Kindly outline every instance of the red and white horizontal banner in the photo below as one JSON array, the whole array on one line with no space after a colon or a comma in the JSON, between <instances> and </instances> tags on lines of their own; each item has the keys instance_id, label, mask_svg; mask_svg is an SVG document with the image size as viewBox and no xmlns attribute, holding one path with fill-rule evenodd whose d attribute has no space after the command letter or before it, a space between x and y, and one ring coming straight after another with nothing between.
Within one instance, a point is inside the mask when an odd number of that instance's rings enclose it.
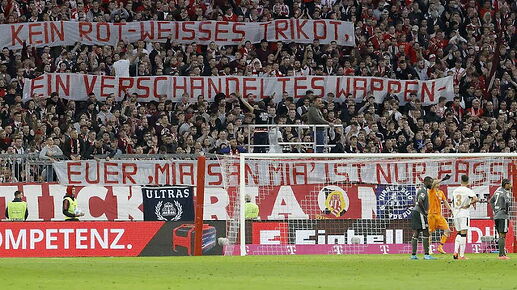
<instances>
[{"instance_id":1,"label":"red and white horizontal banner","mask_svg":"<svg viewBox=\"0 0 517 290\"><path fill-rule=\"evenodd\" d=\"M298 98L305 96L307 90L312 90L317 95L324 96L328 93L334 93L337 98L343 100L349 95L360 103L367 94L373 94L377 103L382 103L387 94L396 95L402 105L408 101L410 94L415 93L424 105L436 104L441 95L451 101L454 95L453 86L453 77L447 77L428 81L408 80L399 80L375 77L347 76L307 76L285 77L254 77L234 76L212 77L166 76L121 77L78 74L63 74L54 73L43 75L32 80L26 79L23 91L24 101L36 96L48 96L53 92L57 92L60 97L73 100L86 100L89 93L93 93L101 100L113 94L118 101L128 93L136 93L140 102L158 101L161 96L167 96L168 100L178 101L182 99L183 94L188 94L190 102L196 102L199 95L204 96L208 101L212 100L216 94L221 92L227 94L239 92L244 96L250 94L254 95L255 100L275 96L275 101L279 101L284 91L291 96Z\"/></svg>"},{"instance_id":2,"label":"red and white horizontal banner","mask_svg":"<svg viewBox=\"0 0 517 290\"><path fill-rule=\"evenodd\" d=\"M169 35L174 43L196 43L204 45L214 42L220 45L234 45L243 44L246 40L256 44L262 40L304 43L312 43L314 39L319 39L321 44L328 44L335 41L338 45L349 46L355 46L354 26L352 22L329 20L311 20L290 19L256 23L216 21L154 21L118 23L57 21L8 24L0 24L0 47L7 47L11 49L17 49L22 47L24 41L28 45L36 47L51 46L64 46L73 45L77 42L88 45L110 45L115 46L119 41L134 42L140 40L158 42L166 42Z\"/></svg>"},{"instance_id":3,"label":"red and white horizontal banner","mask_svg":"<svg viewBox=\"0 0 517 290\"><path fill-rule=\"evenodd\" d=\"M432 177L440 178L450 173L453 179L448 183L459 184L461 174L468 174L472 185L499 185L502 178L508 178L512 164L510 159L487 159L480 158L458 159L423 159L398 160L398 162L391 160L338 159L332 160L252 160L246 161L247 186L268 186L345 183L390 184L412 185L422 183L424 177L428 175ZM78 186L99 185L196 185L196 160L114 160L108 161L82 160L80 161L64 161L54 162L53 166L61 184ZM208 160L205 180L207 187L223 187L222 169L218 160ZM225 162L230 185L238 185L239 163L236 158L234 162Z\"/></svg>"},{"instance_id":4,"label":"red and white horizontal banner","mask_svg":"<svg viewBox=\"0 0 517 290\"><path fill-rule=\"evenodd\" d=\"M409 199L409 195L414 195L415 189L408 187L394 187L363 185L291 185L287 186L259 187L247 187L247 193L259 204L261 220L310 219L338 219L342 220L353 219L407 219L413 205L413 199ZM95 186L77 187L77 197L78 207L86 214L80 219L84 221L144 221L142 191L140 186ZM17 189L23 191L29 212L28 221L63 221L65 217L62 213L62 202L67 188L62 185L45 183L41 184L19 183L18 184L0 184L0 221L5 219L5 208L8 202L12 200L13 194ZM236 197L235 188L207 187L205 191L204 204L204 220L226 220L233 216ZM484 218L492 214L486 203L480 203L471 213L471 217ZM472 189L480 196L491 194L496 190L498 186L473 186ZM451 200L453 191L458 185L440 187ZM406 205L391 211L385 205L395 201Z\"/></svg>"}]
</instances>

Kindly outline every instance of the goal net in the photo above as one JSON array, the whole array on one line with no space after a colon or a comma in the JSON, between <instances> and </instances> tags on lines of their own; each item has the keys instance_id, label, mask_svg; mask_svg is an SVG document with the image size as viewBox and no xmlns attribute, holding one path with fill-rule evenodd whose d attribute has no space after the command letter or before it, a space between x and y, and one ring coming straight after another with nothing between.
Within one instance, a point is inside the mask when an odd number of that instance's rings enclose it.
<instances>
[{"instance_id":1,"label":"goal net","mask_svg":"<svg viewBox=\"0 0 517 290\"><path fill-rule=\"evenodd\" d=\"M470 209L471 219L467 252L488 252L490 247L484 242L495 235L491 209L487 202L489 198L500 185L503 178L509 178L514 182L516 177L517 154L496 153L492 154L292 154L242 154L238 156L219 156L224 185L229 197L226 237L223 241L225 255L327 254L409 253L411 249L409 242L411 236L410 215L415 203L416 192L421 185L425 176L440 179L448 173L452 177L439 187L451 203L453 190L460 185L461 174L469 175L470 185L481 201L476 207ZM515 224L515 209L513 213L512 229L508 234L508 250L513 251ZM431 235L435 246L444 231L438 230ZM445 245L445 251L452 252L455 233ZM254 203L258 206L259 213L256 217L251 209L246 218L246 207L252 208ZM443 206L442 211L445 218L451 218L451 213ZM448 223L453 231L452 219Z\"/></svg>"}]
</instances>

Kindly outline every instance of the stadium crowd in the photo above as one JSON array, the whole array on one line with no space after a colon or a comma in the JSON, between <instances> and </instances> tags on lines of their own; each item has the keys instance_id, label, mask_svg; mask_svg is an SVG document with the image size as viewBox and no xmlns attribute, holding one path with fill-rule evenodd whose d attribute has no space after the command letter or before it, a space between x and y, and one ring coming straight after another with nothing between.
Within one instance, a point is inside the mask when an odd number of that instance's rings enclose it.
<instances>
[{"instance_id":1,"label":"stadium crowd","mask_svg":"<svg viewBox=\"0 0 517 290\"><path fill-rule=\"evenodd\" d=\"M205 46L195 44L181 45L170 39L165 43L119 43L116 47L76 45L72 47L35 48L27 46L19 50L3 49L0 54L0 151L7 154L38 153L41 158L54 159L63 155L70 159L89 159L96 155L175 153L232 153L245 150L247 144L252 143L243 124L252 124L262 117L262 124L303 124L312 120L306 116L311 106L317 106L326 122L336 124L326 133L328 143L336 146L329 150L337 152L517 152L517 47L516 26L517 6L515 1L436 0L406 1L366 0L212 0L135 1L61 0L48 1L2 0L0 4L0 23L9 23L60 20L122 22L150 20L215 20L257 22L288 18L345 20L354 22L357 47L339 47L334 44L324 45L317 40L310 44L262 42L253 46L249 41L237 46L219 46L215 43ZM442 97L436 105L424 106L414 94L409 103L402 106L397 98L387 95L382 103L376 103L370 95L359 103L352 99L336 100L332 94L317 97L309 90L301 100L285 94L277 104L268 99L255 103L247 96L218 94L211 104L201 96L192 104L186 100L176 103L164 99L158 102L138 103L135 95L129 94L119 102L112 96L103 101L92 93L86 101L67 101L55 93L23 102L21 97L24 79L50 72L72 72L92 74L116 75L125 69L123 60L129 60L130 76L165 75L215 76L228 75L267 76L318 75L352 75L425 80L448 76L454 76L454 100L448 102ZM285 142L312 142L313 134L308 130L282 129L280 138ZM283 152L311 152L312 146L293 145L283 148Z\"/></svg>"}]
</instances>

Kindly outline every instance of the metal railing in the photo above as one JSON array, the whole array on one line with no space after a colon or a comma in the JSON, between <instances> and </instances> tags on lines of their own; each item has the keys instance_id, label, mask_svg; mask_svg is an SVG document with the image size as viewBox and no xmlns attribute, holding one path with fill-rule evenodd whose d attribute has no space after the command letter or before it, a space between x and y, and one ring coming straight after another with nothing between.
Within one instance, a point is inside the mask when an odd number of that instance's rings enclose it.
<instances>
[{"instance_id":1,"label":"metal railing","mask_svg":"<svg viewBox=\"0 0 517 290\"><path fill-rule=\"evenodd\" d=\"M248 152L261 153L277 153L292 152L293 149L299 149L298 151L310 149L314 152L329 152L336 144L329 144L329 135L334 133L336 128L343 128L343 125L333 125L333 126L321 124L269 124L267 125L251 124L249 125L242 125L241 127L247 128L247 136L248 144L246 148ZM297 139L300 138L299 141L294 141L284 140L284 134L288 134L287 129L291 134L295 134ZM257 140L265 137L258 135L267 133L267 145L262 142L257 145ZM305 136L309 136L311 141L304 141Z\"/></svg>"}]
</instances>

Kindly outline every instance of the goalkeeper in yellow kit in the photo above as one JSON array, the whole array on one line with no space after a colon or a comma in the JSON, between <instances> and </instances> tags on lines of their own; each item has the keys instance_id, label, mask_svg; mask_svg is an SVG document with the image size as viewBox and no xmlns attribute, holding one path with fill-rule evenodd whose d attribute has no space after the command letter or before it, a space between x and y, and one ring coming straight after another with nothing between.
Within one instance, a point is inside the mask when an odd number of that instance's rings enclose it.
<instances>
[{"instance_id":1,"label":"goalkeeper in yellow kit","mask_svg":"<svg viewBox=\"0 0 517 290\"><path fill-rule=\"evenodd\" d=\"M442 214L442 201L448 209L452 212L452 209L443 191L438 188L441 182L449 179L451 175L446 175L440 180L434 180L432 187L428 192L429 202L428 220L429 226L429 232L431 233L439 229L445 231L440 240L440 244L437 249L438 252L444 254L446 253L443 248L443 244L444 245L451 232L448 224L446 220ZM431 236L428 238L431 239Z\"/></svg>"}]
</instances>

